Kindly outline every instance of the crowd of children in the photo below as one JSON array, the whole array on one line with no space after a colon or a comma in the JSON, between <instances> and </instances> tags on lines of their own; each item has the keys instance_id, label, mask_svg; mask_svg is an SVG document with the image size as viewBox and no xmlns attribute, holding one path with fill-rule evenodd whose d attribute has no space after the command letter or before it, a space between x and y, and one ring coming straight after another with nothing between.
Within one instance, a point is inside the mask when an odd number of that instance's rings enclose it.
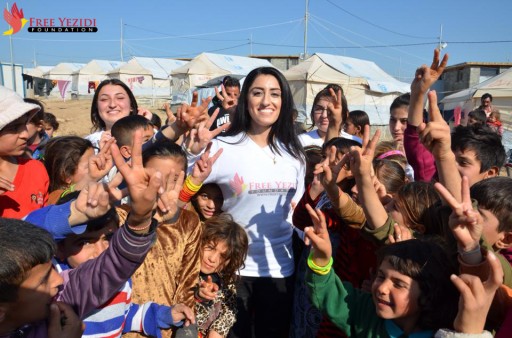
<instances>
[{"instance_id":1,"label":"crowd of children","mask_svg":"<svg viewBox=\"0 0 512 338\"><path fill-rule=\"evenodd\" d=\"M435 51L432 65L418 67L409 93L396 98L390 108L390 140L380 140L380 129L370 136L370 119L364 110L349 111L342 87L332 83L318 93L311 109L312 130L297 135L293 122L295 111L290 86L276 68L261 67L250 72L235 100L228 123L218 124L219 107L208 109L211 97L199 104L195 93L191 103L183 105L162 124L157 115L138 107L132 92L121 80L104 80L96 89L91 106L93 133L85 138L70 135L54 136L59 124L39 101L22 97L0 85L0 337L211 337L470 337L507 336L512 330L512 198L512 179L499 175L506 157L501 138L503 127L497 110L477 108L468 115L468 125L451 129L438 110L436 93L429 90L443 72L449 58ZM216 92L219 104L227 98L225 90ZM424 110L425 96L429 104L428 115Z\"/></svg>"}]
</instances>

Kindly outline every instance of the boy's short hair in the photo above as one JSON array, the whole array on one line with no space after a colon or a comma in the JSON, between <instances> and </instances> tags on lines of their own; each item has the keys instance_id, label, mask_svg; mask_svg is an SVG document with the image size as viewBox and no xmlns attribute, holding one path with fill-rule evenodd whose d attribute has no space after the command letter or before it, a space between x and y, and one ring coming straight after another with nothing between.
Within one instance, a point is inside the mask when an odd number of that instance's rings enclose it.
<instances>
[{"instance_id":1,"label":"boy's short hair","mask_svg":"<svg viewBox=\"0 0 512 338\"><path fill-rule=\"evenodd\" d=\"M340 151L344 153L348 151L349 151L352 146L361 147L361 144L354 140L342 137L334 137L323 144L322 151L324 152L332 146L336 147L338 152L341 152Z\"/></svg>"},{"instance_id":2,"label":"boy's short hair","mask_svg":"<svg viewBox=\"0 0 512 338\"><path fill-rule=\"evenodd\" d=\"M0 262L0 302L14 302L17 298L19 287L23 281L27 278L27 273L34 267L38 265L47 263L53 258L56 248L55 242L50 234L45 230L37 227L27 222L21 220L5 218L0 218Z\"/></svg>"},{"instance_id":3,"label":"boy's short hair","mask_svg":"<svg viewBox=\"0 0 512 338\"><path fill-rule=\"evenodd\" d=\"M5 87L0 85L0 130L2 130L5 126L26 114L30 112L36 112L41 109L39 105L34 104L25 102L17 93Z\"/></svg>"},{"instance_id":4,"label":"boy's short hair","mask_svg":"<svg viewBox=\"0 0 512 338\"><path fill-rule=\"evenodd\" d=\"M480 181L474 184L471 188L470 193L471 197L478 202L478 208L490 211L499 220L498 232L508 232L512 231L512 198L511 194L512 190L512 178L501 176L497 176Z\"/></svg>"},{"instance_id":5,"label":"boy's short hair","mask_svg":"<svg viewBox=\"0 0 512 338\"><path fill-rule=\"evenodd\" d=\"M370 120L368 115L365 111L359 110L354 110L349 112L348 119L350 119L355 126L361 128L361 133L364 129L365 124L366 125L370 125Z\"/></svg>"},{"instance_id":6,"label":"boy's short hair","mask_svg":"<svg viewBox=\"0 0 512 338\"><path fill-rule=\"evenodd\" d=\"M147 128L151 128L151 122L146 118L140 115L130 115L120 119L113 124L111 131L112 136L115 138L119 147L124 146L131 145L133 138L133 133L139 128L143 129Z\"/></svg>"},{"instance_id":7,"label":"boy's short hair","mask_svg":"<svg viewBox=\"0 0 512 338\"><path fill-rule=\"evenodd\" d=\"M188 164L187 155L181 147L175 143L169 140L163 140L165 141L158 142L148 149L143 152L143 165L145 166L148 161L152 158L157 157L163 158L168 157L174 157L180 159L184 162L183 167L183 171L187 173L187 168Z\"/></svg>"},{"instance_id":8,"label":"boy's short hair","mask_svg":"<svg viewBox=\"0 0 512 338\"><path fill-rule=\"evenodd\" d=\"M225 78L224 76L222 83L224 86L225 87L236 87L241 88L239 80L235 78L230 76L226 76Z\"/></svg>"},{"instance_id":9,"label":"boy's short hair","mask_svg":"<svg viewBox=\"0 0 512 338\"><path fill-rule=\"evenodd\" d=\"M41 101L31 98L23 98L24 102L37 105L41 108L40 109L37 113L35 113L30 121L32 123L35 125L40 124L43 122L45 113L44 106Z\"/></svg>"},{"instance_id":10,"label":"boy's short hair","mask_svg":"<svg viewBox=\"0 0 512 338\"><path fill-rule=\"evenodd\" d=\"M156 129L160 129L162 125L162 121L160 117L160 116L156 115L158 114L152 113L152 118L151 116L150 122Z\"/></svg>"},{"instance_id":11,"label":"boy's short hair","mask_svg":"<svg viewBox=\"0 0 512 338\"><path fill-rule=\"evenodd\" d=\"M481 109L476 109L474 110L469 112L468 114L468 118L472 118L477 121L475 122L481 124L485 124L487 120L487 117L485 111Z\"/></svg>"},{"instance_id":12,"label":"boy's short hair","mask_svg":"<svg viewBox=\"0 0 512 338\"><path fill-rule=\"evenodd\" d=\"M463 126L459 125L454 130L451 135L452 141L451 147L453 152L460 151L474 150L476 158L481 162L480 174L494 167L500 168L504 165L506 158L506 153L500 137L499 135L486 125Z\"/></svg>"},{"instance_id":13,"label":"boy's short hair","mask_svg":"<svg viewBox=\"0 0 512 338\"><path fill-rule=\"evenodd\" d=\"M54 131L58 130L59 126L59 123L55 115L49 112L44 112L44 115L43 122L51 126L54 130Z\"/></svg>"}]
</instances>

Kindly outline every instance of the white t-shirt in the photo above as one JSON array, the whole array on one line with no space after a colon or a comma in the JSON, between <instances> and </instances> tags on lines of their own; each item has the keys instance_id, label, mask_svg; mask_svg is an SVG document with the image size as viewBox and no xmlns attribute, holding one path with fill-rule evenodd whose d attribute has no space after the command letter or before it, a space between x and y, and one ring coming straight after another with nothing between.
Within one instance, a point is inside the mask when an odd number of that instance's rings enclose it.
<instances>
[{"instance_id":1,"label":"white t-shirt","mask_svg":"<svg viewBox=\"0 0 512 338\"><path fill-rule=\"evenodd\" d=\"M244 269L239 273L243 276L283 278L292 275L294 271L292 244L291 201L298 202L304 193L304 185L305 167L303 163L289 155L282 145L277 143L282 155L271 153L269 146L262 148L249 138L244 132L236 136L226 137L218 137L212 141L211 153L214 154L219 148L223 148L223 152L214 165L211 174L205 183L217 183L220 187L224 196L223 210L233 216L234 220L242 226L247 231L249 242L249 250Z\"/></svg>"},{"instance_id":2,"label":"white t-shirt","mask_svg":"<svg viewBox=\"0 0 512 338\"><path fill-rule=\"evenodd\" d=\"M309 146L313 145L321 147L323 146L324 141L319 135L316 128L314 130L298 135L299 140L301 143L303 147ZM340 137L353 140L361 144L362 146L362 139L357 136L353 135L351 135L341 130Z\"/></svg>"}]
</instances>

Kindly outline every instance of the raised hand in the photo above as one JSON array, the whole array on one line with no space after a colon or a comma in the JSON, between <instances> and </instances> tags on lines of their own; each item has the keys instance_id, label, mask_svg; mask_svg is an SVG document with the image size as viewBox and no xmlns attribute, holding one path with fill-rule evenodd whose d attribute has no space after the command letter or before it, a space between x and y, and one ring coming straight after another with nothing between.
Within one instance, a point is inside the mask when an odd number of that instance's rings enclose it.
<instances>
[{"instance_id":1,"label":"raised hand","mask_svg":"<svg viewBox=\"0 0 512 338\"><path fill-rule=\"evenodd\" d=\"M109 131L104 131L101 136L98 144L101 150L102 149L103 149L106 142L110 140L112 137L111 132Z\"/></svg>"},{"instance_id":2,"label":"raised hand","mask_svg":"<svg viewBox=\"0 0 512 338\"><path fill-rule=\"evenodd\" d=\"M410 229L403 225L398 225L400 224L396 223L392 226L394 226L394 234L392 235L388 235L388 237L389 243L393 244L402 241L408 240L413 238L412 234L410 230Z\"/></svg>"},{"instance_id":3,"label":"raised hand","mask_svg":"<svg viewBox=\"0 0 512 338\"><path fill-rule=\"evenodd\" d=\"M332 256L332 247L327 228L325 217L322 211L318 209L313 209L309 204L305 204L308 211L313 222L313 227L310 226L305 228L304 231L306 245L312 244L313 248L313 262L319 267L327 266Z\"/></svg>"},{"instance_id":4,"label":"raised hand","mask_svg":"<svg viewBox=\"0 0 512 338\"><path fill-rule=\"evenodd\" d=\"M185 141L187 145L187 151L188 151L194 154L199 154L211 141L214 138L218 135L223 131L229 128L230 124L231 123L227 123L219 127L212 131L209 130L211 126L215 120L220 110L217 108L214 113L210 116L206 122L200 122L197 127L191 130L188 139Z\"/></svg>"},{"instance_id":5,"label":"raised hand","mask_svg":"<svg viewBox=\"0 0 512 338\"><path fill-rule=\"evenodd\" d=\"M146 118L147 120L151 120L152 119L153 113L146 108L139 107L137 113L137 114L142 116Z\"/></svg>"},{"instance_id":6,"label":"raised hand","mask_svg":"<svg viewBox=\"0 0 512 338\"><path fill-rule=\"evenodd\" d=\"M165 103L164 103L163 107L165 110L167 118L166 120L166 124L169 125L175 122L176 121L176 117L173 113L168 102L167 102Z\"/></svg>"},{"instance_id":7,"label":"raised hand","mask_svg":"<svg viewBox=\"0 0 512 338\"><path fill-rule=\"evenodd\" d=\"M50 314L48 322L48 338L77 338L81 337L85 327L83 323L78 317L70 306L61 302L57 302L50 305Z\"/></svg>"},{"instance_id":8,"label":"raised hand","mask_svg":"<svg viewBox=\"0 0 512 338\"><path fill-rule=\"evenodd\" d=\"M380 137L380 131L378 128L370 141L369 137L370 133L370 129L368 125L364 126L363 143L362 148L352 147L350 153L350 166L352 173L356 178L361 177L367 175L368 177L373 176L373 171L372 162L374 157L375 149Z\"/></svg>"},{"instance_id":9,"label":"raised hand","mask_svg":"<svg viewBox=\"0 0 512 338\"><path fill-rule=\"evenodd\" d=\"M478 277L467 274L463 274L459 276L452 275L451 280L460 293L459 304L459 310L457 316L454 321L454 327L457 332L468 334L480 334L483 332L486 319L496 291L503 282L503 271L500 263L494 253L488 251L487 258L490 268L490 273L488 279L483 282Z\"/></svg>"},{"instance_id":10,"label":"raised hand","mask_svg":"<svg viewBox=\"0 0 512 338\"><path fill-rule=\"evenodd\" d=\"M434 156L437 160L452 155L451 146L451 132L448 124L441 115L437 102L437 95L435 91L431 91L428 93L429 107L429 121L427 124L421 123L418 127L419 136L422 143Z\"/></svg>"},{"instance_id":11,"label":"raised hand","mask_svg":"<svg viewBox=\"0 0 512 338\"><path fill-rule=\"evenodd\" d=\"M210 301L215 299L216 298L219 287L217 284L212 281L212 277L208 276L206 280L201 280L200 285L199 283L198 295L203 299Z\"/></svg>"},{"instance_id":12,"label":"raised hand","mask_svg":"<svg viewBox=\"0 0 512 338\"><path fill-rule=\"evenodd\" d=\"M444 55L440 62L440 53L439 49L435 49L434 52L432 63L429 68L427 65L423 65L416 70L415 76L413 81L411 84L411 95L418 94L425 94L428 90L439 78L444 71L448 61L448 54Z\"/></svg>"},{"instance_id":13,"label":"raised hand","mask_svg":"<svg viewBox=\"0 0 512 338\"><path fill-rule=\"evenodd\" d=\"M88 165L88 173L90 180L95 181L99 180L109 173L114 164L110 149L112 144L116 142L115 138L108 138L102 145L98 154L94 155L89 158Z\"/></svg>"},{"instance_id":14,"label":"raised hand","mask_svg":"<svg viewBox=\"0 0 512 338\"><path fill-rule=\"evenodd\" d=\"M192 170L191 177L192 182L196 185L200 185L207 179L211 172L214 164L219 157L222 153L223 149L221 148L212 156L210 158L210 152L212 144L211 142L206 146L206 150L196 162Z\"/></svg>"},{"instance_id":15,"label":"raised hand","mask_svg":"<svg viewBox=\"0 0 512 338\"><path fill-rule=\"evenodd\" d=\"M329 89L331 100L327 106L329 123L341 127L344 121L343 121L342 100L342 93L340 89L336 94L333 88Z\"/></svg>"},{"instance_id":16,"label":"raised hand","mask_svg":"<svg viewBox=\"0 0 512 338\"><path fill-rule=\"evenodd\" d=\"M223 108L226 110L238 104L238 100L236 97L234 98L227 95L225 88L223 84L221 84L221 91L219 91L218 87L215 87L216 98L217 97L221 103Z\"/></svg>"},{"instance_id":17,"label":"raised hand","mask_svg":"<svg viewBox=\"0 0 512 338\"><path fill-rule=\"evenodd\" d=\"M176 180L174 170L171 170L166 182L165 187L163 187L163 191L160 192L157 202L157 211L154 217L160 223L166 222L170 221L174 219L178 216L178 197L183 185L185 174L181 170Z\"/></svg>"},{"instance_id":18,"label":"raised hand","mask_svg":"<svg viewBox=\"0 0 512 338\"><path fill-rule=\"evenodd\" d=\"M185 103L180 106L177 111L177 121L181 127L187 129L191 129L195 127L198 123L207 119L208 117L208 106L211 101L211 97L206 98L208 99L203 99L201 105L198 105L198 93L194 92L191 104L189 105Z\"/></svg>"},{"instance_id":19,"label":"raised hand","mask_svg":"<svg viewBox=\"0 0 512 338\"><path fill-rule=\"evenodd\" d=\"M137 130L134 134L134 138L132 148L131 164L126 163L119 150L116 144L112 144L111 149L115 164L127 183L128 190L131 200L131 210L128 219L128 224L134 227L146 223L151 220L153 210L157 204L158 193L164 193L164 188L161 187L162 181L162 174L158 170L150 175L143 166L142 161L142 130Z\"/></svg>"},{"instance_id":20,"label":"raised hand","mask_svg":"<svg viewBox=\"0 0 512 338\"><path fill-rule=\"evenodd\" d=\"M473 250L479 246L479 242L482 235L483 225L482 226L483 221L479 213L473 209L470 196L470 192L468 179L465 175L462 179L462 188L461 190L462 202L458 202L456 198L440 183L435 183L435 188L442 198L451 207L452 212L449 218L449 224L454 236L456 239L460 250L464 252L468 252Z\"/></svg>"}]
</instances>

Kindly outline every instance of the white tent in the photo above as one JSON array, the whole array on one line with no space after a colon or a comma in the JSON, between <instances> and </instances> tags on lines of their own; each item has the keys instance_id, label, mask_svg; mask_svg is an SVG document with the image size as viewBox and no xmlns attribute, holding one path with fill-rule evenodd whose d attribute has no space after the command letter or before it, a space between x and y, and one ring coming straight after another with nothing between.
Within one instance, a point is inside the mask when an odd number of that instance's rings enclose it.
<instances>
[{"instance_id":1,"label":"white tent","mask_svg":"<svg viewBox=\"0 0 512 338\"><path fill-rule=\"evenodd\" d=\"M126 63L118 61L96 60L92 60L77 71L72 75L72 89L73 93L80 95L94 95L94 90L100 82L108 78L107 74L114 69L119 67ZM94 83L94 87L90 88L89 83Z\"/></svg>"},{"instance_id":2,"label":"white tent","mask_svg":"<svg viewBox=\"0 0 512 338\"><path fill-rule=\"evenodd\" d=\"M52 68L47 72L42 75L46 79L53 80L56 84L50 93L50 96L60 97L64 99L67 99L71 97L72 86L71 85L73 74L81 69L86 64L74 63L60 63Z\"/></svg>"},{"instance_id":3,"label":"white tent","mask_svg":"<svg viewBox=\"0 0 512 338\"><path fill-rule=\"evenodd\" d=\"M399 81L379 68L374 62L353 58L320 53L316 53L308 59L284 72L292 91L296 107L299 112L298 120L302 122L308 120L314 99L317 93L331 83L342 85L350 110L364 110L369 116L372 125L385 125L389 123L389 108L393 100L399 95L409 91L410 85Z\"/></svg>"},{"instance_id":4,"label":"white tent","mask_svg":"<svg viewBox=\"0 0 512 338\"><path fill-rule=\"evenodd\" d=\"M171 88L171 71L185 64L185 61L170 59L138 57L134 57L127 63L109 72L108 77L120 79L128 85L136 97L155 98L170 98L172 93Z\"/></svg>"},{"instance_id":5,"label":"white tent","mask_svg":"<svg viewBox=\"0 0 512 338\"><path fill-rule=\"evenodd\" d=\"M206 53L202 53L183 66L173 70L173 101L178 102L189 102L191 97L191 92L199 86L203 85L214 78L226 75L235 75L239 77L245 76L253 69L264 66L273 67L271 63L265 60L239 56Z\"/></svg>"},{"instance_id":6,"label":"white tent","mask_svg":"<svg viewBox=\"0 0 512 338\"><path fill-rule=\"evenodd\" d=\"M480 105L480 101L483 94L490 93L493 97L492 106L500 110L501 115L501 119L505 126L512 127L512 67L500 74L474 86L444 97L441 102L444 106L444 110L451 110L460 107L463 113L464 118L462 123L465 124L465 120L469 112Z\"/></svg>"},{"instance_id":7,"label":"white tent","mask_svg":"<svg viewBox=\"0 0 512 338\"><path fill-rule=\"evenodd\" d=\"M28 76L43 78L43 75L51 70L55 66L38 66L34 68L24 68L23 74L30 75Z\"/></svg>"}]
</instances>

